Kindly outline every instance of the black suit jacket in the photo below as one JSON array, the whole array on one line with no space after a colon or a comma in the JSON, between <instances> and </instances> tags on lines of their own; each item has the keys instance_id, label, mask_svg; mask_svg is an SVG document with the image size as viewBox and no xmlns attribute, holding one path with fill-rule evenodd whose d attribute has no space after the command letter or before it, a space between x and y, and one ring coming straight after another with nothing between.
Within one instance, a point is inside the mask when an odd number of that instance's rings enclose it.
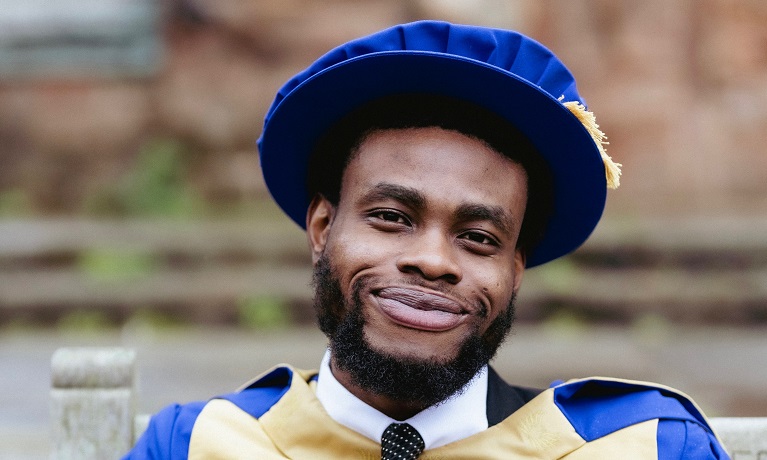
<instances>
[{"instance_id":1,"label":"black suit jacket","mask_svg":"<svg viewBox=\"0 0 767 460\"><path fill-rule=\"evenodd\" d=\"M505 419L518 409L538 395L543 390L514 386L510 385L503 380L492 367L488 367L487 417L489 426L496 425Z\"/></svg>"}]
</instances>

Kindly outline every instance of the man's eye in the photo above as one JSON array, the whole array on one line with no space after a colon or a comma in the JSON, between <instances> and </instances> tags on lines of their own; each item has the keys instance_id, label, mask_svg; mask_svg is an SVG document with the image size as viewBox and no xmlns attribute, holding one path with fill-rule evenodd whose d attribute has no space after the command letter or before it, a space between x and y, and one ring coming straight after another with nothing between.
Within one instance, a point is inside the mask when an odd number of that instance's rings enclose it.
<instances>
[{"instance_id":1,"label":"man's eye","mask_svg":"<svg viewBox=\"0 0 767 460\"><path fill-rule=\"evenodd\" d=\"M467 240L477 243L485 245L498 245L498 243L492 238L485 234L477 232L468 232L461 235L461 238Z\"/></svg>"},{"instance_id":2,"label":"man's eye","mask_svg":"<svg viewBox=\"0 0 767 460\"><path fill-rule=\"evenodd\" d=\"M390 211L379 211L375 213L374 212L373 217L374 217L384 221L389 222L403 224L407 224L408 222L406 218L400 214L396 212Z\"/></svg>"}]
</instances>

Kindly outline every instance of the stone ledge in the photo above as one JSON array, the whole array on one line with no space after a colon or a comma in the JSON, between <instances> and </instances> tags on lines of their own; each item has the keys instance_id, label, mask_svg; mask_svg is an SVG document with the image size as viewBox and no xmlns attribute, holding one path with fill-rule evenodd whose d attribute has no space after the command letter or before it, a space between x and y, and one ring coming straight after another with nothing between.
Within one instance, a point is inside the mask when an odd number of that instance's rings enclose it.
<instances>
[{"instance_id":1,"label":"stone ledge","mask_svg":"<svg viewBox=\"0 0 767 460\"><path fill-rule=\"evenodd\" d=\"M122 388L132 389L134 379L136 352L122 348L61 348L54 353L52 359L52 387L56 389L89 389Z\"/></svg>"}]
</instances>

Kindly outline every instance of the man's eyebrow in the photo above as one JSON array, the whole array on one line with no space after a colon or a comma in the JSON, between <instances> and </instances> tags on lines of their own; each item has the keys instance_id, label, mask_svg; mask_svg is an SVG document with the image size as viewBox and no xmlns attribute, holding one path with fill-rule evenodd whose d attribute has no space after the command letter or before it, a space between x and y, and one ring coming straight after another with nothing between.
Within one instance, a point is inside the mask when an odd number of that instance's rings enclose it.
<instances>
[{"instance_id":1,"label":"man's eyebrow","mask_svg":"<svg viewBox=\"0 0 767 460\"><path fill-rule=\"evenodd\" d=\"M465 203L460 205L456 213L458 218L463 221L488 221L507 235L511 235L514 222L514 217L507 210L500 206L492 206L481 204L469 203Z\"/></svg>"},{"instance_id":2,"label":"man's eyebrow","mask_svg":"<svg viewBox=\"0 0 767 460\"><path fill-rule=\"evenodd\" d=\"M391 199L398 201L415 209L420 210L425 208L427 201L424 195L416 189L399 185L383 182L377 184L360 198L359 202L363 204L384 200Z\"/></svg>"}]
</instances>

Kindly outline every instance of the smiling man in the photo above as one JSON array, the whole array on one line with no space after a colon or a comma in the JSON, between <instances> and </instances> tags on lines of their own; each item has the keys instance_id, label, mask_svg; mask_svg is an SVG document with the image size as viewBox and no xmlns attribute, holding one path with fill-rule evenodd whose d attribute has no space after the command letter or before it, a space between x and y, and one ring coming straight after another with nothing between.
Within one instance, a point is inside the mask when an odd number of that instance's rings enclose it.
<instances>
[{"instance_id":1,"label":"smiling man","mask_svg":"<svg viewBox=\"0 0 767 460\"><path fill-rule=\"evenodd\" d=\"M579 379L538 390L508 385L487 365L512 328L515 297L521 286L524 270L567 254L584 242L602 215L607 187L617 187L620 171L603 150L603 135L577 92L574 79L561 62L542 45L515 32L435 22L419 22L396 27L350 42L325 55L282 87L267 116L259 146L264 177L275 200L291 218L306 229L314 266L315 305L319 326L329 339L329 347L317 373L280 366L256 379L243 390L205 402L171 406L157 415L128 458L289 458L312 459L367 458L399 459L532 458L571 459L728 458L702 414L688 397L661 385L602 378Z\"/></svg>"},{"instance_id":2,"label":"smiling man","mask_svg":"<svg viewBox=\"0 0 767 460\"><path fill-rule=\"evenodd\" d=\"M458 392L490 360L511 326L512 302L522 277L525 257L516 245L526 201L526 175L522 166L492 149L482 140L436 126L375 131L365 136L345 170L338 206L318 194L310 206L307 229L317 268L318 309L321 327L331 340L333 374L349 391L387 415L404 420ZM381 380L382 371L391 378Z\"/></svg>"}]
</instances>

